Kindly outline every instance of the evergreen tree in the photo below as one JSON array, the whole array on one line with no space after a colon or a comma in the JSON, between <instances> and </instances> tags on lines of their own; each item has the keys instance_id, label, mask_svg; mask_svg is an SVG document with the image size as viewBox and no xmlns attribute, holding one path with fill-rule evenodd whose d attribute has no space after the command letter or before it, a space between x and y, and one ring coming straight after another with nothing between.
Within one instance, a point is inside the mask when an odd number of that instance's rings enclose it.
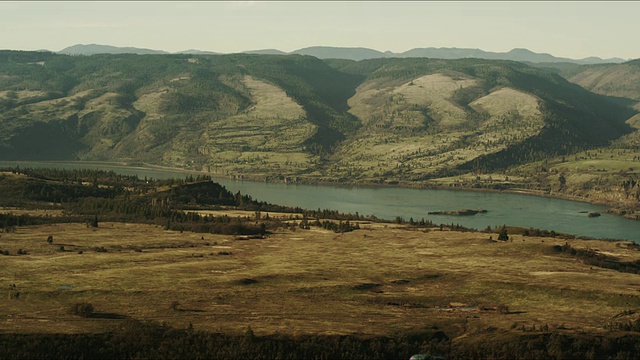
<instances>
[{"instance_id":1,"label":"evergreen tree","mask_svg":"<svg viewBox=\"0 0 640 360\"><path fill-rule=\"evenodd\" d=\"M506 241L509 240L508 233L507 235L507 230L505 225L504 224L500 231L498 236L498 240Z\"/></svg>"}]
</instances>

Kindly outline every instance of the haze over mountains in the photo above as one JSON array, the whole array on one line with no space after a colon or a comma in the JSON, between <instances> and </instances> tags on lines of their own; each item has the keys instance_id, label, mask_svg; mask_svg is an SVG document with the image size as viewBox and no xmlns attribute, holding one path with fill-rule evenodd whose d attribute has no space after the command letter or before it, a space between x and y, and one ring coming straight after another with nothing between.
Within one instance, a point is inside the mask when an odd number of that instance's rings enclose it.
<instances>
[{"instance_id":1,"label":"haze over mountains","mask_svg":"<svg viewBox=\"0 0 640 360\"><path fill-rule=\"evenodd\" d=\"M586 64L621 63L626 60L619 58L602 59L598 57L590 57L582 59L573 59L558 57L545 53L536 53L526 49L513 49L508 52L489 52L478 49L456 48L416 48L400 53L396 53L388 51L384 52L372 49L359 47L341 47L315 46L296 50L288 53L275 49L249 50L243 53L278 55L296 54L313 56L322 59L339 59L360 60L380 58L398 58L421 57L444 59L479 58L484 59L507 60L536 63L565 63ZM106 45L90 44L80 44L61 49L58 53L68 55L119 54L131 53L136 54L170 54L165 51L131 47L118 47ZM216 55L221 53L191 49L177 52L179 54L201 54Z\"/></svg>"}]
</instances>

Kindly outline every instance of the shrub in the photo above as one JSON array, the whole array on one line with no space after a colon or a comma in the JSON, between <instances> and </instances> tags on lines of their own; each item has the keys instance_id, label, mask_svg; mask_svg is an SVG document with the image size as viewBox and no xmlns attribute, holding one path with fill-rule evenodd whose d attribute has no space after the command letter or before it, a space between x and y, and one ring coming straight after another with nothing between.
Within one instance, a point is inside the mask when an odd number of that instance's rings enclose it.
<instances>
[{"instance_id":1,"label":"shrub","mask_svg":"<svg viewBox=\"0 0 640 360\"><path fill-rule=\"evenodd\" d=\"M92 304L84 302L80 303L77 303L72 306L71 310L72 314L87 318L92 316L94 312L94 309Z\"/></svg>"},{"instance_id":2,"label":"shrub","mask_svg":"<svg viewBox=\"0 0 640 360\"><path fill-rule=\"evenodd\" d=\"M498 236L498 240L505 241L509 240L509 238L507 232L506 226L503 226L500 231Z\"/></svg>"},{"instance_id":3,"label":"shrub","mask_svg":"<svg viewBox=\"0 0 640 360\"><path fill-rule=\"evenodd\" d=\"M176 311L180 311L179 310L180 303L177 301L173 301L170 306L172 310Z\"/></svg>"},{"instance_id":4,"label":"shrub","mask_svg":"<svg viewBox=\"0 0 640 360\"><path fill-rule=\"evenodd\" d=\"M238 279L238 283L242 285L249 285L254 284L258 282L258 280L250 278L244 278L239 280Z\"/></svg>"}]
</instances>

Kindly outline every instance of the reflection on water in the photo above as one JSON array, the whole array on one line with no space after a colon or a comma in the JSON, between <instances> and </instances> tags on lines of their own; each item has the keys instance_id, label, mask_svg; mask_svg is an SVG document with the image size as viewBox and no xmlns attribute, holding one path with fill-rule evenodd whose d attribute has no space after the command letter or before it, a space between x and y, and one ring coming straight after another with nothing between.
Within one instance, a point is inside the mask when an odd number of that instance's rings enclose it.
<instances>
[{"instance_id":1,"label":"reflection on water","mask_svg":"<svg viewBox=\"0 0 640 360\"><path fill-rule=\"evenodd\" d=\"M640 222L608 214L605 207L586 203L516 194L463 191L398 188L348 187L238 181L221 178L215 180L231 191L250 195L255 199L288 206L296 206L309 209L335 209L345 212L372 215L386 219L395 219L398 215L406 220L412 218L417 221L423 218L432 221L436 224L455 224L478 229L500 226L504 224L543 229L599 238L623 239L640 242ZM183 178L189 173L160 169L135 168L101 163L18 162L21 167L51 167L69 169L85 168L107 170L126 175L136 175L141 178ZM428 212L464 209L487 209L487 213L470 216L427 215ZM0 167L15 167L16 162L0 162ZM592 218L586 216L590 212L599 212L603 216Z\"/></svg>"}]
</instances>

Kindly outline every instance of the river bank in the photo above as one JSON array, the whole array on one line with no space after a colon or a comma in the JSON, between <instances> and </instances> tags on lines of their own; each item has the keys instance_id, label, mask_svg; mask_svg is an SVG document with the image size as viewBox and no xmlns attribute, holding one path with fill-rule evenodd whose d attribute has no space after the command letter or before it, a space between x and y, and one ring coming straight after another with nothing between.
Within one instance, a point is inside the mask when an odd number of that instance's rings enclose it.
<instances>
[{"instance_id":1,"label":"river bank","mask_svg":"<svg viewBox=\"0 0 640 360\"><path fill-rule=\"evenodd\" d=\"M372 181L328 180L305 176L272 176L245 174L227 175L191 169L170 167L145 163L109 162L59 161L0 161L0 167L54 167L70 169L85 168L119 172L125 175L137 174L141 177L147 176L151 178L157 177L156 173L160 172L165 176L169 175L178 178L190 175L205 175L219 181L246 181L263 183L320 186L327 186L347 189L356 187L374 189L419 189L461 191L467 191L479 193L502 193L572 201L607 207L607 213L633 220L640 220L640 213L631 205L613 201L600 200L595 197L576 196L565 192L535 189L523 187L527 185L516 181L498 181L486 182L452 181L446 182L441 179L426 180L413 182L407 181L392 181L388 182Z\"/></svg>"}]
</instances>

